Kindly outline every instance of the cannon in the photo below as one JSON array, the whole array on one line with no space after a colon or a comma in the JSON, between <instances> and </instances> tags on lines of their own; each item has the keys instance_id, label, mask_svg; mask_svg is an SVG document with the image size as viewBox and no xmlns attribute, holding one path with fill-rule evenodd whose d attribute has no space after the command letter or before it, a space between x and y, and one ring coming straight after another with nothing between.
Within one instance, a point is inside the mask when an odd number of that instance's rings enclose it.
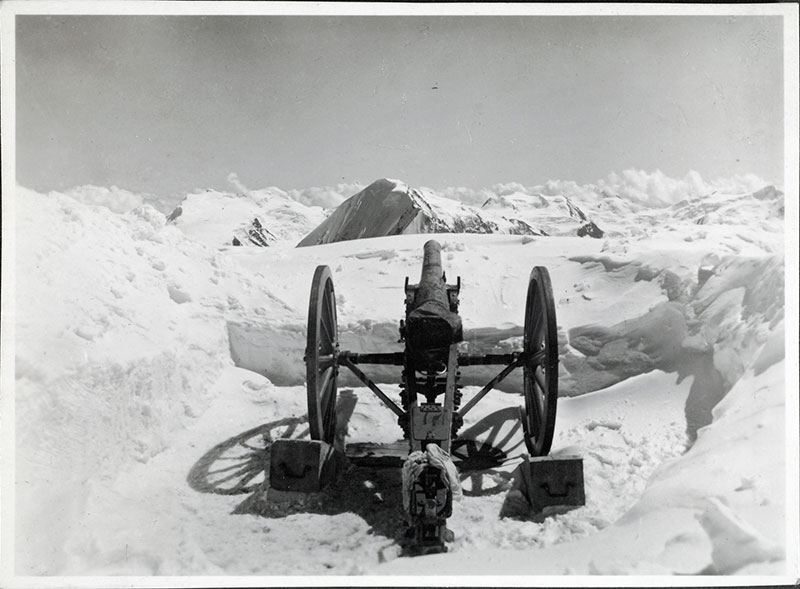
<instances>
[{"instance_id":1,"label":"cannon","mask_svg":"<svg viewBox=\"0 0 800 589\"><path fill-rule=\"evenodd\" d=\"M554 433L558 391L558 352L556 318L549 273L545 267L535 266L530 273L524 319L522 351L500 354L470 354L458 351L464 330L459 312L460 276L454 284L448 284L442 267L440 243L430 239L424 246L423 264L419 283L411 284L405 279L405 317L399 322L400 341L405 344L403 352L375 353L356 353L339 349L334 284L329 266L318 266L314 275L309 302L306 363L308 414L311 438L333 446L336 429L337 376L342 368L348 369L396 415L409 451L403 470L403 499L409 526L405 535L408 552L414 554L446 551L446 542L452 540L452 532L446 528L446 519L452 515L453 499L460 489L450 454L452 443L470 410L516 368L522 368L525 406L518 409L525 444L532 457L544 457L549 453ZM503 369L461 407L460 367L497 364ZM401 367L399 404L383 391L360 367L366 365L391 365Z\"/></svg>"}]
</instances>

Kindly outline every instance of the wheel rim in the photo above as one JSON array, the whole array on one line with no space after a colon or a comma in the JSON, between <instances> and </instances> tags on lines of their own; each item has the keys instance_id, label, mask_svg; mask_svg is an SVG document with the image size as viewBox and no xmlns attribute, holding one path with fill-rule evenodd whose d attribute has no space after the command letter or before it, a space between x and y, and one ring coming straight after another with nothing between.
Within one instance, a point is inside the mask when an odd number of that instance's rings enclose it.
<instances>
[{"instance_id":1,"label":"wheel rim","mask_svg":"<svg viewBox=\"0 0 800 589\"><path fill-rule=\"evenodd\" d=\"M337 357L339 344L334 291L331 272L328 266L317 266L312 285L309 306L306 358L308 412L311 438L332 443L335 432L335 410L337 391L338 362Z\"/></svg>"},{"instance_id":2,"label":"wheel rim","mask_svg":"<svg viewBox=\"0 0 800 589\"><path fill-rule=\"evenodd\" d=\"M523 421L526 446L532 456L544 456L550 451L554 430L558 391L558 349L556 319L549 273L545 267L535 267L530 276L525 315L524 342L525 363L523 368L524 376L525 416Z\"/></svg>"}]
</instances>

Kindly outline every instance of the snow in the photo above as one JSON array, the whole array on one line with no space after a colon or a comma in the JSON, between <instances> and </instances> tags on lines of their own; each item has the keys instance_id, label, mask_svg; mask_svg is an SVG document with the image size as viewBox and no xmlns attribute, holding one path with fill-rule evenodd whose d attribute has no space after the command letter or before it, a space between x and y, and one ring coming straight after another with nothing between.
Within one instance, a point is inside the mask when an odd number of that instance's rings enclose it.
<instances>
[{"instance_id":1,"label":"snow","mask_svg":"<svg viewBox=\"0 0 800 589\"><path fill-rule=\"evenodd\" d=\"M249 191L233 176L234 192L196 191L181 203L181 215L169 221L140 195L97 187L44 195L18 186L14 198L16 266L14 416L15 574L20 575L398 575L527 575L760 575L776 579L797 576L796 526L787 521L790 432L785 429L787 388L785 275L782 193L756 186L702 198L685 186L701 186L696 178L671 183L658 176L636 196L569 200L608 233L604 239L577 238L570 230L551 237L502 234L439 234L448 281L462 278L461 309L468 349L507 351L519 346L528 276L535 264L549 268L558 315L562 389L552 453L583 456L587 505L540 521L498 517L524 446L516 421L520 381L510 378L466 416L463 448L479 466L462 466L463 497L448 524L457 537L446 554L407 559L397 555L402 523L399 470L356 467L334 486L297 507L268 502L263 473L272 439L307 436L303 358L308 292L315 265L326 264L333 270L342 347L355 351L396 351L405 277L417 281L426 234L406 234L295 248L296 243L324 219L326 212L276 188ZM357 381L342 379L339 433L350 447L395 444L402 435L394 416ZM546 224L572 223L566 199L545 190L531 201L530 189L510 184L490 207L496 216L547 214ZM257 216L276 239L267 247L232 247L233 232ZM465 403L496 370L464 368ZM390 397L397 397L398 368L369 371ZM436 214L458 216L461 205L450 200Z\"/></svg>"},{"instance_id":2,"label":"snow","mask_svg":"<svg viewBox=\"0 0 800 589\"><path fill-rule=\"evenodd\" d=\"M413 188L399 180L380 179L348 199L300 242L304 246L324 244L345 240L414 233L499 233L529 235L570 236L579 235L578 230L591 222L605 234L647 240L655 233L670 232L669 241L681 239L687 242L712 239L724 241L728 251L741 254L743 250L772 253L782 250L783 193L772 186L759 186L754 178L722 183L742 192L721 193L697 175L690 174L685 181L673 181L657 171L651 176L626 170L622 179L612 176L608 182L580 187L572 183L555 183L529 188L514 183L481 190L482 201L477 202L461 189L433 190L425 187ZM619 194L608 193L611 185ZM695 225L703 225L705 229L698 231ZM761 230L754 235L754 226Z\"/></svg>"},{"instance_id":3,"label":"snow","mask_svg":"<svg viewBox=\"0 0 800 589\"><path fill-rule=\"evenodd\" d=\"M496 196L521 195L535 195L539 198L553 196L580 202L582 207L594 203L603 208L611 208L629 218L636 212L651 208L664 208L686 200L705 198L713 194L740 195L762 190L767 183L752 173L707 181L697 171L689 171L684 178L671 178L659 170L649 171L632 168L619 173L613 172L594 183L580 184L570 180L549 180L542 185L526 186L516 182L502 183L477 190L461 187L449 187L439 191L443 196L477 206Z\"/></svg>"},{"instance_id":4,"label":"snow","mask_svg":"<svg viewBox=\"0 0 800 589\"><path fill-rule=\"evenodd\" d=\"M323 208L316 206L307 206L290 198L287 194L279 189L270 188L265 190L233 193L208 190L187 195L176 210L171 214L172 222L188 236L194 240L214 248L232 244L234 236L244 245L248 245L247 232L255 218L266 229L268 242L276 239L297 241L325 218Z\"/></svg>"}]
</instances>

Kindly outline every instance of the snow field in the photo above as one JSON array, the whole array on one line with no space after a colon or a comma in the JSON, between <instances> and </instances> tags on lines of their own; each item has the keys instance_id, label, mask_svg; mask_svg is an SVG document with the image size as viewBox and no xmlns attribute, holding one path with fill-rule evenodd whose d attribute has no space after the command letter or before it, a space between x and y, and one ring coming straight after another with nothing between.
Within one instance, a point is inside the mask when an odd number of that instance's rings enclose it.
<instances>
[{"instance_id":1,"label":"snow field","mask_svg":"<svg viewBox=\"0 0 800 589\"><path fill-rule=\"evenodd\" d=\"M402 515L399 511L399 484L390 471L355 471L331 491L294 510L271 506L264 500L264 449L279 435L306 436L302 357L309 286L315 265L328 264L333 269L343 346L359 352L398 350L396 325L403 312L403 278L417 282L426 235L409 235L294 249L284 242L270 248L211 248L192 239L146 204L120 214L58 194L42 195L20 188L17 202L17 282L16 335L16 565L18 574L240 574L408 574L404 559L395 559ZM463 472L466 495L449 522L457 537L449 554L414 559L419 574L784 574L785 457L774 448L784 448L783 257L766 251L782 243L782 236L756 226L743 237L718 226L675 220L673 232L662 225L651 233L598 240L487 235L439 235L449 283L462 276L461 316L476 348L512 349L518 339L530 267L546 265L553 279L562 352L601 368L625 351L642 361L623 363L628 373L602 390L560 400L554 452L580 451L585 461L587 506L540 522L497 519L509 478L524 445L509 416L522 399L512 392L494 391L471 414L464 428L481 458L507 453L507 462ZM346 442L393 443L400 434L392 414L362 388L349 392L345 381L341 397L350 410ZM723 398L696 433L697 439L685 455L691 400L717 400ZM675 350L705 359L693 372L667 360ZM572 346L577 328L593 335L598 354ZM396 379L387 373L379 378L390 392Z\"/></svg>"},{"instance_id":2,"label":"snow field","mask_svg":"<svg viewBox=\"0 0 800 589\"><path fill-rule=\"evenodd\" d=\"M689 388L684 385L675 390L673 377L660 373L650 373L605 391L560 401L557 420L558 426L551 454L578 455L583 458L587 501L586 506L548 518L542 523L498 517L515 468L526 451L514 410L523 400L518 396L501 393L491 394L476 407L474 417L463 428L462 435L478 442L478 451L484 454L494 450L501 450L508 456L507 463L501 467L468 472L462 475L466 498L454 510L454 515L448 522L457 533L452 552L504 548L520 550L546 547L588 536L610 525L621 516L640 495L650 475L659 464L682 453L686 442L681 409ZM653 401L660 410L658 435L647 435L647 424L657 420L645 418Z\"/></svg>"},{"instance_id":3,"label":"snow field","mask_svg":"<svg viewBox=\"0 0 800 589\"><path fill-rule=\"evenodd\" d=\"M174 438L172 446L145 464L137 464L119 475L112 485L92 485L81 530L70 538L66 550L70 556L63 574L233 574L365 574L398 556L397 533L402 530L402 509L398 489L391 487L393 469L362 470L355 478L363 494L372 495L393 518L385 525L363 520L337 504L344 500L325 496L328 503L296 512L271 513L262 503L265 462L248 470L247 465L271 440L284 435L307 437L303 387L277 387L245 370L230 368L216 386L221 394L205 415ZM584 456L587 487L587 506L539 523L498 518L510 477L524 447L518 429L508 437L503 425L519 397L499 392L491 395L472 412L463 430L483 448L489 446L508 453L507 464L462 474L466 496L457 504L449 525L457 534L450 554L490 548L522 549L541 548L586 537L607 526L628 508L657 464L681 451L683 434L679 426L645 442L641 431L625 432L631 413L647 411L647 402L626 403L627 390L617 390L563 401L558 419L563 423L553 451L580 451ZM364 388L354 391L357 401L347 427L348 441L394 442L400 432L393 416ZM653 373L628 386L648 387L657 394L672 384L669 375ZM679 422L683 390L665 402ZM224 493L255 473L242 494ZM486 424L500 425L498 436L488 440ZM252 415L249 424L240 418L245 412Z\"/></svg>"}]
</instances>

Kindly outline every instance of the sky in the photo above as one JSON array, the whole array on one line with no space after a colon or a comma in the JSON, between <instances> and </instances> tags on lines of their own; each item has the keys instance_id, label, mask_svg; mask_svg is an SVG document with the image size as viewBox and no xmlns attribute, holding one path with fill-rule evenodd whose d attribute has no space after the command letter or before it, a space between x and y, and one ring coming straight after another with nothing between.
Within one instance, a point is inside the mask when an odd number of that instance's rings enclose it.
<instances>
[{"instance_id":1,"label":"sky","mask_svg":"<svg viewBox=\"0 0 800 589\"><path fill-rule=\"evenodd\" d=\"M398 178L413 186L479 188L512 181L534 186L553 178L588 183L626 169L658 170L677 178L695 169L705 179L752 173L780 186L783 181L783 45L781 16L96 16L25 16L16 19L16 182L38 191L61 190L82 184L115 185L133 191L164 195L186 193L198 188L227 188L232 171L248 187L276 186L287 189Z\"/></svg>"}]
</instances>

